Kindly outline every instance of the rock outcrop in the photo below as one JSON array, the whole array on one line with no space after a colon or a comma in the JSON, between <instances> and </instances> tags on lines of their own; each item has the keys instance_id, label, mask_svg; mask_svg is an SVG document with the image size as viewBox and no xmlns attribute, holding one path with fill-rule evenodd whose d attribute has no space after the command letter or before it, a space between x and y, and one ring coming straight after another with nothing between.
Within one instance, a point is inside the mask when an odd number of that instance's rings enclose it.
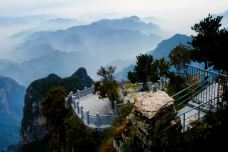
<instances>
[{"instance_id":1,"label":"rock outcrop","mask_svg":"<svg viewBox=\"0 0 228 152\"><path fill-rule=\"evenodd\" d=\"M8 146L12 144L17 144L19 141L19 136L20 122L22 118L22 113L23 103L25 92L25 87L20 85L14 80L10 78L0 76L0 151Z\"/></svg>"},{"instance_id":2,"label":"rock outcrop","mask_svg":"<svg viewBox=\"0 0 228 152\"><path fill-rule=\"evenodd\" d=\"M70 91L74 91L80 90L85 88L83 87L88 87L92 86L93 82L89 76L84 74L87 74L86 70L83 70L83 74L82 75L84 76L83 81L80 81L80 72L78 72L78 77L73 76L69 77L63 79L54 74L50 74L48 77L32 82L27 89L25 97L25 103L23 111L24 111L23 116L21 128L21 142L22 144L26 144L35 141L41 140L47 133L46 129L42 127L41 123L42 119L41 114L41 104L43 100L49 89L57 87L64 87L68 94ZM84 83L85 77L89 79L89 83Z\"/></svg>"},{"instance_id":3,"label":"rock outcrop","mask_svg":"<svg viewBox=\"0 0 228 152\"><path fill-rule=\"evenodd\" d=\"M124 130L135 130L129 135L126 131L122 133L121 138L117 138L119 139L114 141L113 145L117 152L127 151L131 151L132 147L141 151L150 151L155 150L158 145L162 147L170 144L172 138L181 131L181 124L179 120L172 120L172 119L176 112L174 106L174 100L170 97L164 91L159 91L154 93L143 93L139 95L135 98L135 106L133 109L132 113L128 116L126 126Z\"/></svg>"}]
</instances>

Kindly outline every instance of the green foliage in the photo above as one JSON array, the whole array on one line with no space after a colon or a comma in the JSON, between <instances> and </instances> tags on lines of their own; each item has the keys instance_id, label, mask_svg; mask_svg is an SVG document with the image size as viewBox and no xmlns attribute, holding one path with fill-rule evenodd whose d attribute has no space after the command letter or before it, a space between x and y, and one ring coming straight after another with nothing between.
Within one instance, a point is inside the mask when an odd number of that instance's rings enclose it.
<instances>
[{"instance_id":1,"label":"green foliage","mask_svg":"<svg viewBox=\"0 0 228 152\"><path fill-rule=\"evenodd\" d=\"M49 123L55 127L58 126L58 127L62 126L64 121L67 117L69 114L69 110L65 108L65 100L66 94L67 96L65 89L61 87L58 88L50 89L47 94L42 103L42 111L41 115L46 118L48 123ZM47 128L50 129L52 128ZM49 124L48 125L49 127Z\"/></svg>"},{"instance_id":2,"label":"green foliage","mask_svg":"<svg viewBox=\"0 0 228 152\"><path fill-rule=\"evenodd\" d=\"M134 104L129 104L131 103L127 104L123 104L120 108L119 118L120 122L123 122L130 113L131 113L134 106Z\"/></svg>"},{"instance_id":3,"label":"green foliage","mask_svg":"<svg viewBox=\"0 0 228 152\"><path fill-rule=\"evenodd\" d=\"M128 124L127 125L126 121L127 123L126 118L131 112L133 108L133 104L123 104L120 109L119 120L113 123L113 127L110 128L105 131L103 140L100 146L99 151L100 152L115 152L114 148L113 147L113 140L121 140L122 136L122 134L130 139L129 141L130 146L128 147L129 149L129 151L134 151L133 149L135 148L133 144L136 130Z\"/></svg>"},{"instance_id":4,"label":"green foliage","mask_svg":"<svg viewBox=\"0 0 228 152\"><path fill-rule=\"evenodd\" d=\"M227 60L227 56L226 56L228 48L228 31L226 30L221 30L218 38L217 44L216 51L214 51L213 56L212 54L210 59L212 63L215 67L215 68L223 70L227 72L228 71Z\"/></svg>"},{"instance_id":5,"label":"green foliage","mask_svg":"<svg viewBox=\"0 0 228 152\"><path fill-rule=\"evenodd\" d=\"M51 151L55 151L58 150L65 149L63 145L65 144L65 131L66 133L65 126L65 122L70 113L69 114L69 109L66 109L65 107L65 103L66 91L61 87L58 88L50 89L47 94L42 103L42 109L41 116L45 117L47 122L46 124L46 127L48 131L49 140L48 141L49 148L47 148Z\"/></svg>"},{"instance_id":6,"label":"green foliage","mask_svg":"<svg viewBox=\"0 0 228 152\"><path fill-rule=\"evenodd\" d=\"M73 148L73 151L81 152L88 151L96 151L97 147L97 146L99 143L97 139L95 137L91 130L86 127L80 119L74 116L71 116L66 122L66 134L67 144L67 148L66 152L71 152Z\"/></svg>"},{"instance_id":7,"label":"green foliage","mask_svg":"<svg viewBox=\"0 0 228 152\"><path fill-rule=\"evenodd\" d=\"M209 68L208 67L208 62L210 65L213 59L213 55L217 55L219 41L218 41L220 36L221 30L220 31L222 17L221 16L213 17L213 16L209 14L208 17L205 18L198 23L193 26L192 28L197 34L196 36L192 36L193 39L192 40L191 44L193 48L192 53L192 55L193 59L199 62L204 62L205 64L205 69Z\"/></svg>"},{"instance_id":8,"label":"green foliage","mask_svg":"<svg viewBox=\"0 0 228 152\"><path fill-rule=\"evenodd\" d=\"M135 58L137 58L137 60L136 65L134 70L136 73L137 77L139 80L139 81L143 82L143 90L147 90L148 89L147 84L148 78L151 73L150 68L151 68L151 64L153 61L153 57L150 55L141 54Z\"/></svg>"},{"instance_id":9,"label":"green foliage","mask_svg":"<svg viewBox=\"0 0 228 152\"><path fill-rule=\"evenodd\" d=\"M22 145L22 147L16 152L48 152L46 145L47 147L47 140L46 138L40 141L32 142L28 144Z\"/></svg>"},{"instance_id":10,"label":"green foliage","mask_svg":"<svg viewBox=\"0 0 228 152\"><path fill-rule=\"evenodd\" d=\"M153 82L155 82L162 76L167 76L169 69L169 62L162 58L158 60L154 60L152 56L151 55L147 55L141 54L140 55L135 58L137 58L137 62L133 72L129 72L128 74L128 78L132 83L139 82L143 82L143 90L147 90L147 81L149 80Z\"/></svg>"},{"instance_id":11,"label":"green foliage","mask_svg":"<svg viewBox=\"0 0 228 152\"><path fill-rule=\"evenodd\" d=\"M26 128L29 126L33 126L32 118L39 116L41 113L40 109L36 109L36 111L34 112L32 112L32 105L34 102L38 102L35 104L40 104L39 102L43 101L43 99L46 95L49 90L53 88L60 87L64 87L67 93L68 93L71 91L75 91L83 89L87 84L85 84L79 81L78 78L74 77L69 77L62 79L58 76L54 74L50 74L48 77L37 80L31 83L28 88L27 91L25 98L25 104L23 117L22 121L22 125L20 125L24 128Z\"/></svg>"},{"instance_id":12,"label":"green foliage","mask_svg":"<svg viewBox=\"0 0 228 152\"><path fill-rule=\"evenodd\" d=\"M185 69L186 68L186 64L189 64L191 60L190 57L190 55L188 47L180 44L180 45L177 46L173 49L171 51L169 55L169 57L171 65L173 65L179 72L181 69Z\"/></svg>"},{"instance_id":13,"label":"green foliage","mask_svg":"<svg viewBox=\"0 0 228 152\"><path fill-rule=\"evenodd\" d=\"M95 90L100 91L100 95L104 98L104 97L108 97L109 99L112 103L112 107L114 107L114 101L119 101L119 96L118 89L119 85L114 79L113 75L115 71L115 67L110 66L106 67L107 68L102 67L98 70L97 75L101 77L101 81L100 84L96 84Z\"/></svg>"},{"instance_id":14,"label":"green foliage","mask_svg":"<svg viewBox=\"0 0 228 152\"><path fill-rule=\"evenodd\" d=\"M170 82L167 88L167 93L170 95L172 95L178 92L187 87L185 78L182 77L174 74L175 73L171 73L167 76L170 78Z\"/></svg>"},{"instance_id":15,"label":"green foliage","mask_svg":"<svg viewBox=\"0 0 228 152\"><path fill-rule=\"evenodd\" d=\"M116 67L110 66L105 67L107 68L100 66L102 67L98 70L97 75L101 77L103 81L104 79L105 81L109 80L113 80L114 76L113 78L113 75L115 71Z\"/></svg>"},{"instance_id":16,"label":"green foliage","mask_svg":"<svg viewBox=\"0 0 228 152\"><path fill-rule=\"evenodd\" d=\"M135 58L137 58L137 60L136 65L134 69L134 72L132 72L128 73L128 79L132 82L136 82L136 78L138 82L143 82L143 90L147 90L148 89L147 84L148 79L151 73L151 64L153 61L153 57L150 55L145 54L141 54Z\"/></svg>"},{"instance_id":17,"label":"green foliage","mask_svg":"<svg viewBox=\"0 0 228 152\"><path fill-rule=\"evenodd\" d=\"M163 58L162 58L158 60L155 60L154 63L153 61L151 65L151 69L150 80L153 82L157 82L158 79L163 76L167 76L169 72L169 62L167 61Z\"/></svg>"},{"instance_id":18,"label":"green foliage","mask_svg":"<svg viewBox=\"0 0 228 152\"><path fill-rule=\"evenodd\" d=\"M130 72L132 71L128 72L128 76L127 76L129 80L133 83L136 83L138 80L136 73L137 72Z\"/></svg>"}]
</instances>

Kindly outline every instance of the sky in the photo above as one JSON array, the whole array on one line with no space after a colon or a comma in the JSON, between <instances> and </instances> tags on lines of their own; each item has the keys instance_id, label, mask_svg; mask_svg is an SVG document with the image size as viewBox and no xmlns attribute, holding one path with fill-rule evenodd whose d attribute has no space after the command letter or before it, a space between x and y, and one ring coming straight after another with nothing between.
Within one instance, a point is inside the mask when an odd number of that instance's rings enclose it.
<instances>
[{"instance_id":1,"label":"sky","mask_svg":"<svg viewBox=\"0 0 228 152\"><path fill-rule=\"evenodd\" d=\"M118 18L126 16L136 15L140 17L145 17L152 16L158 18L158 24L163 28L172 33L177 33L191 34L191 30L190 27L201 19L205 17L210 13L215 14L221 13L228 10L228 0L162 0L6 0L0 0L0 12L1 16L16 16L39 15L53 15L70 18L75 18L79 20L88 21L92 21L103 18Z\"/></svg>"}]
</instances>

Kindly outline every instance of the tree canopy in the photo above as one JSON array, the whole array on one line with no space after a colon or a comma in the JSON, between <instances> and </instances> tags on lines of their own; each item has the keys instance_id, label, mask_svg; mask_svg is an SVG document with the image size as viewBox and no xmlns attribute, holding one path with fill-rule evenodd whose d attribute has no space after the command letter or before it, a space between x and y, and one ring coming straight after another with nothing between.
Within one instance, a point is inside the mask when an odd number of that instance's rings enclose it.
<instances>
[{"instance_id":1,"label":"tree canopy","mask_svg":"<svg viewBox=\"0 0 228 152\"><path fill-rule=\"evenodd\" d=\"M128 79L130 79L130 81L135 81L135 79L136 79L141 82L143 83L143 90L147 90L148 89L147 84L147 82L151 73L151 65L153 61L153 57L150 55L145 54L141 54L136 57L137 59L136 65L134 69L134 72L129 72L128 75Z\"/></svg>"},{"instance_id":2,"label":"tree canopy","mask_svg":"<svg viewBox=\"0 0 228 152\"><path fill-rule=\"evenodd\" d=\"M101 80L102 81L98 84L100 85L96 85L96 91L100 91L100 95L103 97L108 97L111 102L113 107L114 107L114 101L118 101L119 100L118 87L119 86L117 82L114 80L114 76L113 75L115 71L116 67L110 66L106 66L108 67L102 67L98 70L97 75L100 76Z\"/></svg>"},{"instance_id":3,"label":"tree canopy","mask_svg":"<svg viewBox=\"0 0 228 152\"><path fill-rule=\"evenodd\" d=\"M198 23L193 26L192 29L193 30L195 31L197 35L196 36L192 36L192 40L191 44L193 48L192 53L194 61L195 60L199 62L204 62L205 64L205 68L208 68L208 65L210 65L212 61L213 55L215 55L218 49L219 37L221 33L222 30L220 30L222 17L221 16L213 17L213 16L209 14L208 17L205 18Z\"/></svg>"},{"instance_id":4,"label":"tree canopy","mask_svg":"<svg viewBox=\"0 0 228 152\"><path fill-rule=\"evenodd\" d=\"M169 55L170 63L172 65L179 71L182 69L185 69L186 68L186 64L189 64L191 61L190 55L188 47L181 44L179 45L178 45L173 49L171 51Z\"/></svg>"}]
</instances>

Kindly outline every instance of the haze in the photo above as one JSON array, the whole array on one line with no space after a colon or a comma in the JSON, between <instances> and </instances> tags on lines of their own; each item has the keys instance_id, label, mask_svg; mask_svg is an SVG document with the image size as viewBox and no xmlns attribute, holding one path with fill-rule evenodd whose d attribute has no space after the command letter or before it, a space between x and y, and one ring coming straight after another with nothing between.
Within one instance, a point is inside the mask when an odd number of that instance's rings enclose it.
<instances>
[{"instance_id":1,"label":"haze","mask_svg":"<svg viewBox=\"0 0 228 152\"><path fill-rule=\"evenodd\" d=\"M103 18L119 18L119 17L135 15L142 17L153 16L159 19L159 24L163 29L167 29L171 34L179 32L185 34L190 34L191 32L190 28L192 24L204 17L209 13L215 14L223 12L228 9L228 0L221 0L217 1L211 0L149 0L19 0L21 1L13 0L0 0L1 4L0 9L1 16L22 16L42 14L53 15L65 17L76 18L80 20L92 21Z\"/></svg>"}]
</instances>

